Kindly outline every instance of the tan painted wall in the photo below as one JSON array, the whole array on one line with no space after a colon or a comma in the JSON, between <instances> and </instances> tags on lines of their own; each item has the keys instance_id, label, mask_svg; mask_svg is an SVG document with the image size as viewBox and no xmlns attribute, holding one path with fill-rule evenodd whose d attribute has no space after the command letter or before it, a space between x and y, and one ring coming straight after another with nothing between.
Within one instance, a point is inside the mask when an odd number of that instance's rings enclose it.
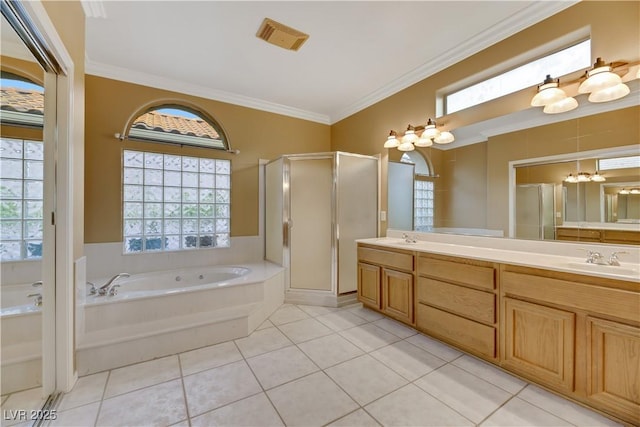
<instances>
[{"instance_id":1,"label":"tan painted wall","mask_svg":"<svg viewBox=\"0 0 640 427\"><path fill-rule=\"evenodd\" d=\"M87 75L86 80L86 128L85 235L85 243L112 242L122 241L121 160L122 150L126 148L228 159L232 160L232 189L231 236L249 236L258 234L258 171L259 159L273 159L288 153L321 152L330 150L330 133L329 126L266 112L144 86ZM143 106L162 101L185 102L214 117L225 131L232 149L240 149L240 154L236 155L208 149L133 141L120 141L114 137L115 132L122 133L130 120L140 113Z\"/></svg>"},{"instance_id":2,"label":"tan painted wall","mask_svg":"<svg viewBox=\"0 0 640 427\"><path fill-rule=\"evenodd\" d=\"M603 57L606 61L623 60L630 62L640 60L638 45L640 2L596 2L584 1L562 12L409 87L333 125L331 129L331 149L381 155L382 163L382 209L386 211L386 162L397 156L395 149L387 150L382 147L390 129L402 132L408 124L424 124L429 117L435 118L436 92L471 76L484 73L487 69L577 30L589 27L592 41L592 57ZM479 165L479 157L467 158L478 154L463 148L445 151L437 158L435 149L427 149L437 173L443 178L436 182L437 201L446 205L436 207L436 224L442 226L474 226L460 223L467 215L457 211L467 206L477 206L478 224L484 217L488 228L505 229L508 220L506 191L508 178L506 159L526 158L608 146L638 143L638 121L629 122L629 113L613 113L531 129L526 134L537 141L558 140L557 129L565 133L567 140L561 143L574 145L564 147L551 144L530 144L525 148L520 147L527 142L510 136L492 137L486 144L486 164L484 168ZM439 119L439 125L448 130L473 123L529 108L529 104L534 92L533 87ZM451 187L450 180L461 176L455 171L447 171L448 166L457 166L459 171L463 164L477 170L475 192L469 186L460 191ZM589 127L593 125L606 134L596 136L584 129L576 130L577 125ZM485 192L477 188L482 181L486 182ZM564 80L578 78L581 73L575 73ZM381 223L381 234L385 232L387 224ZM554 152L545 152L546 146L551 146ZM618 133L625 135L622 139L615 139ZM509 137L509 142L500 142Z\"/></svg>"}]
</instances>

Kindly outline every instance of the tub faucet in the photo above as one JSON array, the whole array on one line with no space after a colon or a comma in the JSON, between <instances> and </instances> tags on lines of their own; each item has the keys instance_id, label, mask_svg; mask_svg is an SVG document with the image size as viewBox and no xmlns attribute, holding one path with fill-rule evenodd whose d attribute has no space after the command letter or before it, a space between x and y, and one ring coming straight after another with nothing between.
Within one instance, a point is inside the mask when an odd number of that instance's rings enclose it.
<instances>
[{"instance_id":1,"label":"tub faucet","mask_svg":"<svg viewBox=\"0 0 640 427\"><path fill-rule=\"evenodd\" d=\"M117 280L122 277L128 277L131 275L127 273L120 273L110 278L112 279L108 280L106 284L99 288L98 293L99 295L104 296L108 294L112 296L113 295L115 295L115 293L110 293L111 288L113 283Z\"/></svg>"},{"instance_id":2,"label":"tub faucet","mask_svg":"<svg viewBox=\"0 0 640 427\"><path fill-rule=\"evenodd\" d=\"M620 266L619 259L618 255L623 254L628 254L628 252L623 251L619 251L617 252L613 252L610 256L608 262L609 265L614 266Z\"/></svg>"},{"instance_id":3,"label":"tub faucet","mask_svg":"<svg viewBox=\"0 0 640 427\"><path fill-rule=\"evenodd\" d=\"M603 265L607 265L607 263L604 258L604 257L601 253L594 251L590 251L589 249L588 254L588 258L585 263Z\"/></svg>"}]
</instances>

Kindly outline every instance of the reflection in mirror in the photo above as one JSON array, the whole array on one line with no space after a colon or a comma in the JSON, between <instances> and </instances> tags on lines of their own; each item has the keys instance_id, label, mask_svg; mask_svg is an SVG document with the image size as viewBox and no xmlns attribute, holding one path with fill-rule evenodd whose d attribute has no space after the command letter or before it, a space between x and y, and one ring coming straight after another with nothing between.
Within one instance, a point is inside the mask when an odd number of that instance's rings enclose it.
<instances>
[{"instance_id":1,"label":"reflection in mirror","mask_svg":"<svg viewBox=\"0 0 640 427\"><path fill-rule=\"evenodd\" d=\"M605 152L595 157L569 161L554 161L530 165L516 166L515 219L515 238L546 240L576 240L606 243L634 243L640 239L640 157L632 155L620 156L618 162L613 162L613 155Z\"/></svg>"}]
</instances>

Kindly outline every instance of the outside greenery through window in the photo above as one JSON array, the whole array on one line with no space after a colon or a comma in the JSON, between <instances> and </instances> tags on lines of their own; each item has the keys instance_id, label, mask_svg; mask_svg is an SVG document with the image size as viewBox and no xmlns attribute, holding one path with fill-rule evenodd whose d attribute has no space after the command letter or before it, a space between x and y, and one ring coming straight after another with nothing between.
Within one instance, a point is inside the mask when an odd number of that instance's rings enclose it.
<instances>
[{"instance_id":1,"label":"outside greenery through window","mask_svg":"<svg viewBox=\"0 0 640 427\"><path fill-rule=\"evenodd\" d=\"M31 259L38 259L42 257L43 217L43 143L39 141L28 141L16 139L1 138L0 143L0 261L9 261Z\"/></svg>"},{"instance_id":2,"label":"outside greenery through window","mask_svg":"<svg viewBox=\"0 0 640 427\"><path fill-rule=\"evenodd\" d=\"M123 195L124 253L134 253L156 251L169 251L230 246L230 183L231 165L229 160L211 159L125 150L123 162Z\"/></svg>"}]
</instances>

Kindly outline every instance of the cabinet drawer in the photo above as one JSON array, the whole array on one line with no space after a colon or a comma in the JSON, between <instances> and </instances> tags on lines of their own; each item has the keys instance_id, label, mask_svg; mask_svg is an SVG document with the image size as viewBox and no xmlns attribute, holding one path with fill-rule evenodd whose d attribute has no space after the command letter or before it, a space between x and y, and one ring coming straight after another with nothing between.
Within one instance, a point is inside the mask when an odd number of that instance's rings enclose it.
<instances>
[{"instance_id":1,"label":"cabinet drawer","mask_svg":"<svg viewBox=\"0 0 640 427\"><path fill-rule=\"evenodd\" d=\"M467 264L460 262L442 260L422 256L418 258L418 275L431 277L449 282L455 282L480 288L490 290L495 289L495 270L493 267Z\"/></svg>"},{"instance_id":2,"label":"cabinet drawer","mask_svg":"<svg viewBox=\"0 0 640 427\"><path fill-rule=\"evenodd\" d=\"M603 230L603 242L606 243L631 244L635 245L640 244L640 232L636 231L618 230Z\"/></svg>"},{"instance_id":3,"label":"cabinet drawer","mask_svg":"<svg viewBox=\"0 0 640 427\"><path fill-rule=\"evenodd\" d=\"M491 324L495 323L495 305L496 296L492 293L477 290L447 283L432 279L421 277L418 280L417 296L418 302L425 303L443 309L480 322Z\"/></svg>"},{"instance_id":4,"label":"cabinet drawer","mask_svg":"<svg viewBox=\"0 0 640 427\"><path fill-rule=\"evenodd\" d=\"M600 230L594 230L571 228L557 228L556 230L557 238L561 240L570 240L593 241L600 241L601 235Z\"/></svg>"},{"instance_id":5,"label":"cabinet drawer","mask_svg":"<svg viewBox=\"0 0 640 427\"><path fill-rule=\"evenodd\" d=\"M412 272L414 264L414 258L412 254L382 250L365 247L358 247L358 257L359 261L385 266L400 270Z\"/></svg>"},{"instance_id":6,"label":"cabinet drawer","mask_svg":"<svg viewBox=\"0 0 640 427\"><path fill-rule=\"evenodd\" d=\"M446 312L423 304L418 303L416 309L416 324L418 329L443 340L459 346L466 350L489 358L494 359L496 355L496 329Z\"/></svg>"}]
</instances>

